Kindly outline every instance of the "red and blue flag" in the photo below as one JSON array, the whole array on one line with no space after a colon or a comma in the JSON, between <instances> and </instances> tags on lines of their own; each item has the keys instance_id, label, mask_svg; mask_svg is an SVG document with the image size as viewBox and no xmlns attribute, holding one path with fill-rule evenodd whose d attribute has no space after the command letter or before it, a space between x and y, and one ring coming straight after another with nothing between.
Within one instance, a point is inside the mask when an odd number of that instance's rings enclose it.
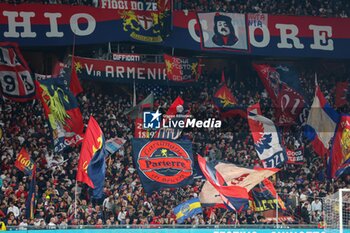
<instances>
[{"instance_id":1,"label":"red and blue flag","mask_svg":"<svg viewBox=\"0 0 350 233\"><path fill-rule=\"evenodd\" d=\"M239 212L248 208L249 206L249 197L248 190L244 187L232 185L233 186L228 186L223 177L215 168L214 165L207 161L202 157L198 154L198 162L203 174L210 183L218 192L223 202L228 209Z\"/></svg>"},{"instance_id":2,"label":"red and blue flag","mask_svg":"<svg viewBox=\"0 0 350 233\"><path fill-rule=\"evenodd\" d=\"M83 142L81 150L80 155L78 166L77 177L76 176L77 181L86 183L89 187L93 188L93 196L96 200L102 197L104 184L106 167L105 158L108 154L105 148L105 141L103 133L95 119L91 115L88 125Z\"/></svg>"},{"instance_id":3,"label":"red and blue flag","mask_svg":"<svg viewBox=\"0 0 350 233\"><path fill-rule=\"evenodd\" d=\"M337 178L344 174L350 173L350 115L342 115L340 118L333 141L331 153L328 162L328 174L330 178Z\"/></svg>"},{"instance_id":4,"label":"red and blue flag","mask_svg":"<svg viewBox=\"0 0 350 233\"><path fill-rule=\"evenodd\" d=\"M339 121L339 115L330 105L327 101L316 82L316 87L314 100L310 110L304 131L305 136L308 138L313 146L315 152L320 156L324 156L329 154L331 140L335 133L337 124Z\"/></svg>"}]
</instances>

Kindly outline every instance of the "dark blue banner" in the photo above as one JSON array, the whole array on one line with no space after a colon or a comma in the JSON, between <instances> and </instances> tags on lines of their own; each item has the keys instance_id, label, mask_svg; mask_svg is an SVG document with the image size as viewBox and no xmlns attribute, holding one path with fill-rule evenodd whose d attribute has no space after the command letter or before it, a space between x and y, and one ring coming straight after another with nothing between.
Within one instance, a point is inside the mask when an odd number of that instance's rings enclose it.
<instances>
[{"instance_id":1,"label":"dark blue banner","mask_svg":"<svg viewBox=\"0 0 350 233\"><path fill-rule=\"evenodd\" d=\"M153 140L143 139L133 139L132 143L133 149L133 158L136 169L137 168L140 179L145 190L149 194L163 188L175 188L184 186L193 183L193 171L194 163L192 153L192 143L188 141Z\"/></svg>"}]
</instances>

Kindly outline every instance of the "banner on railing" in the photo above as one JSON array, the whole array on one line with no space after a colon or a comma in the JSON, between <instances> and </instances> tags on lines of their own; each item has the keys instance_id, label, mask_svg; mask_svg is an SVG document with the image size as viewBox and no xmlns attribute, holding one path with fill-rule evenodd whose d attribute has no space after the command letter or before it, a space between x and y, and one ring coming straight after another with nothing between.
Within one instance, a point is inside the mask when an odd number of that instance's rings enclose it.
<instances>
[{"instance_id":1,"label":"banner on railing","mask_svg":"<svg viewBox=\"0 0 350 233\"><path fill-rule=\"evenodd\" d=\"M126 62L94 59L78 57L74 57L75 65L77 73L79 78L100 81L130 82L137 80L165 82L167 81L166 72L164 63L150 63L130 62Z\"/></svg>"},{"instance_id":2,"label":"banner on railing","mask_svg":"<svg viewBox=\"0 0 350 233\"><path fill-rule=\"evenodd\" d=\"M125 62L123 61L130 62L140 62L141 60L141 55L139 54L127 54L113 53L112 55L112 59L115 61L121 61Z\"/></svg>"},{"instance_id":3,"label":"banner on railing","mask_svg":"<svg viewBox=\"0 0 350 233\"><path fill-rule=\"evenodd\" d=\"M162 13L144 10L121 9L120 1L105 0L106 7L104 9L85 6L72 6L68 8L62 5L20 4L21 5L0 4L0 41L18 42L22 46L50 46L69 45L73 44L73 35L76 35L75 44L89 44L104 43L112 41L151 42L160 43L167 47L194 50L207 50L222 53L259 55L266 56L282 56L340 58L350 58L350 32L344 25L350 25L350 18L330 18L299 16L282 16L262 14L251 14L205 13L199 14L189 11L173 11L171 15L169 9L161 9ZM168 27L171 23L171 17L173 23L172 27ZM204 21L198 24L198 18ZM112 4L118 2L117 6ZM167 37L172 29L171 35Z\"/></svg>"}]
</instances>

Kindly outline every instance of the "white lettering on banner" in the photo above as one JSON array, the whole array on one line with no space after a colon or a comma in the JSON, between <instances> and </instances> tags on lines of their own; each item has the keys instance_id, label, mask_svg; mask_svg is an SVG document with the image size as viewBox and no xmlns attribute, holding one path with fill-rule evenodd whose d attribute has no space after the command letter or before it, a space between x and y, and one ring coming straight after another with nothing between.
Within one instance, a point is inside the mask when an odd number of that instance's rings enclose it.
<instances>
[{"instance_id":1,"label":"white lettering on banner","mask_svg":"<svg viewBox=\"0 0 350 233\"><path fill-rule=\"evenodd\" d=\"M36 33L31 31L31 23L30 18L35 16L35 12L20 12L18 15L18 12L4 11L2 15L7 16L8 20L8 31L4 33L4 37L8 37L17 38L21 37L24 38L34 38L36 37ZM22 22L18 22L14 19L19 16L23 18ZM16 30L17 27L21 27L23 28L23 32L18 33Z\"/></svg>"},{"instance_id":2,"label":"white lettering on banner","mask_svg":"<svg viewBox=\"0 0 350 233\"><path fill-rule=\"evenodd\" d=\"M63 37L64 33L62 32L58 32L58 29L57 18L61 18L62 16L62 14L60 13L44 13L44 17L49 18L50 24L50 31L48 32L46 32L46 36L49 37Z\"/></svg>"},{"instance_id":3,"label":"white lettering on banner","mask_svg":"<svg viewBox=\"0 0 350 233\"><path fill-rule=\"evenodd\" d=\"M328 26L309 25L309 29L312 30L313 30L314 44L312 44L310 45L311 49L315 49L331 51L334 50L333 41L332 39L328 39L327 41L326 37L328 38L332 36L332 27ZM321 43L322 41L322 45Z\"/></svg>"},{"instance_id":4,"label":"white lettering on banner","mask_svg":"<svg viewBox=\"0 0 350 233\"><path fill-rule=\"evenodd\" d=\"M268 46L268 45L270 42L270 33L267 27L265 25L261 27L259 27L249 26L249 32L250 44L256 47L260 48ZM261 30L263 35L263 39L260 42L256 40L255 35L254 36L256 29L260 29Z\"/></svg>"},{"instance_id":5,"label":"white lettering on banner","mask_svg":"<svg viewBox=\"0 0 350 233\"><path fill-rule=\"evenodd\" d=\"M193 20L189 20L188 25L189 32L191 36L196 42L200 43L201 38L199 37L201 36L197 35L195 28L196 23L197 25L197 20L195 19L191 19ZM208 28L207 22L204 20L201 21L201 26L203 30L207 30ZM209 34L206 32L203 33L204 41L207 41L209 38Z\"/></svg>"},{"instance_id":6,"label":"white lettering on banner","mask_svg":"<svg viewBox=\"0 0 350 233\"><path fill-rule=\"evenodd\" d=\"M89 65L85 64L84 63L85 69L88 75L91 75L93 70L93 66L95 65L92 64L88 66Z\"/></svg>"},{"instance_id":7,"label":"white lettering on banner","mask_svg":"<svg viewBox=\"0 0 350 233\"><path fill-rule=\"evenodd\" d=\"M118 61L124 61L137 62L141 60L141 55L129 54L119 54L113 53L113 60Z\"/></svg>"},{"instance_id":8,"label":"white lettering on banner","mask_svg":"<svg viewBox=\"0 0 350 233\"><path fill-rule=\"evenodd\" d=\"M108 66L108 64L105 68L106 77L108 78L109 76L112 77L114 76L114 70L113 66Z\"/></svg>"},{"instance_id":9,"label":"white lettering on banner","mask_svg":"<svg viewBox=\"0 0 350 233\"><path fill-rule=\"evenodd\" d=\"M296 25L290 24L275 24L276 28L280 30L280 33L281 43L278 43L277 46L279 48L293 48L293 44L296 49L303 49L304 47L304 45L300 43L300 40L296 37L299 31ZM292 43L288 43L288 40L286 39L290 39L294 42ZM286 33L289 31L290 31L290 33Z\"/></svg>"},{"instance_id":10,"label":"white lettering on banner","mask_svg":"<svg viewBox=\"0 0 350 233\"><path fill-rule=\"evenodd\" d=\"M89 35L94 32L94 31L96 27L96 21L91 15L83 13L78 13L80 14L74 14L70 19L70 25L71 29L75 35L81 36L85 36ZM81 18L85 18L87 21L87 28L84 30L80 29L78 24L78 20Z\"/></svg>"},{"instance_id":11,"label":"white lettering on banner","mask_svg":"<svg viewBox=\"0 0 350 233\"><path fill-rule=\"evenodd\" d=\"M132 75L132 79L135 79L135 67L127 67L127 78L130 78L130 73Z\"/></svg>"},{"instance_id":12,"label":"white lettering on banner","mask_svg":"<svg viewBox=\"0 0 350 233\"><path fill-rule=\"evenodd\" d=\"M105 77L108 78L124 78L128 79L149 80L166 80L166 72L165 68L155 68L135 67L117 66L115 67L110 65L106 65L105 68ZM93 65L88 66L87 64L84 64L87 75L96 76L99 71L94 71L93 69ZM102 75L97 75L100 76Z\"/></svg>"}]
</instances>

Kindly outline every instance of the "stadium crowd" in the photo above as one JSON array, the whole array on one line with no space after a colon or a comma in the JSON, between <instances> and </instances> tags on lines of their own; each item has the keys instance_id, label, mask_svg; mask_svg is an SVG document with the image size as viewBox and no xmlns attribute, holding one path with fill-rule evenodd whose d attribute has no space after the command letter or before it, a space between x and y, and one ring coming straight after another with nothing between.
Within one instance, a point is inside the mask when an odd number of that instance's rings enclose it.
<instances>
[{"instance_id":1,"label":"stadium crowd","mask_svg":"<svg viewBox=\"0 0 350 233\"><path fill-rule=\"evenodd\" d=\"M127 86L114 85L99 83L83 82L84 91L78 98L85 125L91 113L99 123L107 139L117 136L128 140L119 151L108 157L106 179L103 200L91 200L91 192L86 185L79 183L77 190L75 180L80 149L73 148L60 154L53 153L49 128L40 104L37 100L30 103L18 103L1 99L0 122L3 136L0 142L1 167L0 176L1 181L0 200L0 221L4 221L7 226L18 226L22 229L31 226L51 229L66 228L70 225L77 227L81 225L94 225L95 227L123 225L130 227L152 225L176 224L173 207L193 197L197 197L204 182L200 177L191 185L177 189L165 189L147 196L144 191L132 161L132 150L130 140L133 136L133 123L123 112L131 106L132 89ZM335 181L328 181L325 176L325 162L315 154L310 146L302 136L301 126L294 126L283 131L289 148L304 146L304 165L286 165L278 174L275 182L276 190L284 201L287 208L284 214L295 219L288 223L317 224L323 220L322 203L324 197L343 187L350 187L350 176L345 176ZM225 119L221 129L196 129L183 132L183 136L193 141L194 151L213 160L221 160L245 167L262 166L256 154L246 119L239 117ZM220 81L220 70L208 71L204 70L199 82L195 85L180 87L159 87L154 91L156 99L154 108L166 107L179 95L183 97L187 108L191 108L191 114L198 118L220 117L212 102L212 97ZM234 77L228 71L227 80L234 95L244 107L260 100L265 115L273 119L273 109L267 94L263 89L255 72L251 70L249 77L243 78ZM185 224L197 225L218 224L270 224L263 215L250 209L237 214L221 209L203 207L203 213L185 221ZM34 219L25 219L25 202L31 180L13 165L21 147L25 147L38 167L36 194L36 205ZM349 75L347 71L340 73L338 68L338 74L323 72L318 79L327 99L333 104L335 82ZM306 96L311 104L314 91L314 70L307 65L299 68L300 76ZM143 85L137 88L138 102L147 96L155 87ZM348 105L341 110L349 110Z\"/></svg>"},{"instance_id":2,"label":"stadium crowd","mask_svg":"<svg viewBox=\"0 0 350 233\"><path fill-rule=\"evenodd\" d=\"M350 3L346 0L325 0L261 0L217 0L213 1L203 0L174 0L174 9L179 10L194 10L200 12L215 12L215 11L235 13L266 13L280 15L302 15L328 17L336 17L347 18L350 13ZM97 0L1 0L0 2L14 4L31 3L54 4L86 5L89 6L99 7L101 1Z\"/></svg>"}]
</instances>

